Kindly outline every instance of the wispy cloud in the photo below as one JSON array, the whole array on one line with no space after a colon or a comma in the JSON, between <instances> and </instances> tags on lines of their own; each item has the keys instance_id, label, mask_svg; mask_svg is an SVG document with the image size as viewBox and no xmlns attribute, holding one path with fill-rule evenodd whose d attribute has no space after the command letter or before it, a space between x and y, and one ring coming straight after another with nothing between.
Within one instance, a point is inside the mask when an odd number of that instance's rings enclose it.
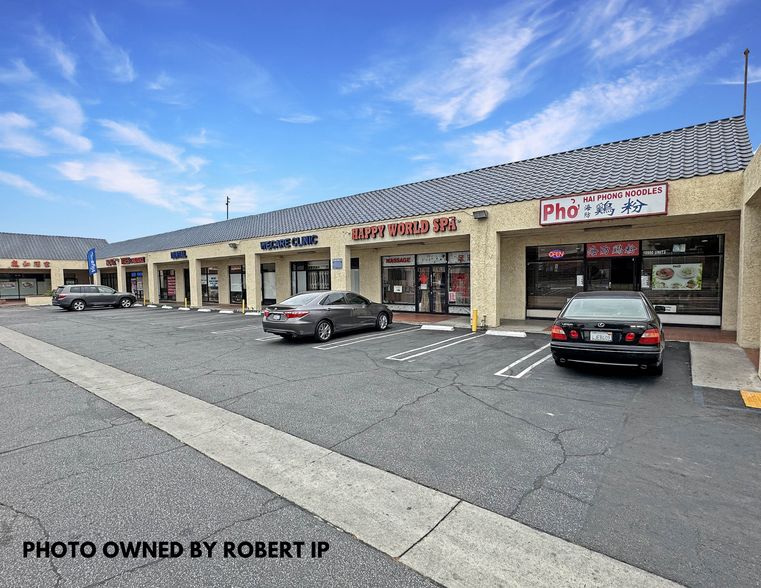
<instances>
[{"instance_id":1,"label":"wispy cloud","mask_svg":"<svg viewBox=\"0 0 761 588\"><path fill-rule=\"evenodd\" d=\"M103 126L111 131L110 135L113 140L120 143L137 147L150 154L155 155L174 164L179 168L185 170L185 162L182 161L181 156L184 150L170 144L151 139L146 133L139 129L136 125L127 123L122 124L109 120L102 119L97 121Z\"/></svg>"},{"instance_id":2,"label":"wispy cloud","mask_svg":"<svg viewBox=\"0 0 761 588\"><path fill-rule=\"evenodd\" d=\"M204 158L197 156L190 156L185 160L188 166L195 168L193 173L197 173L200 170L202 166L209 165L210 161Z\"/></svg>"},{"instance_id":3,"label":"wispy cloud","mask_svg":"<svg viewBox=\"0 0 761 588\"><path fill-rule=\"evenodd\" d=\"M320 120L318 116L303 114L287 117L283 117L278 119L285 122L301 124L307 124L315 122Z\"/></svg>"},{"instance_id":4,"label":"wispy cloud","mask_svg":"<svg viewBox=\"0 0 761 588\"><path fill-rule=\"evenodd\" d=\"M121 82L132 82L136 76L128 54L124 49L113 44L107 37L98 23L94 15L90 15L89 30L95 42L95 45L101 56L106 67L111 74L114 80Z\"/></svg>"},{"instance_id":5,"label":"wispy cloud","mask_svg":"<svg viewBox=\"0 0 761 588\"><path fill-rule=\"evenodd\" d=\"M45 112L60 126L75 132L79 132L84 124L86 118L82 109L79 103L75 98L54 92L46 91L42 91L30 97L32 102L41 110Z\"/></svg>"},{"instance_id":6,"label":"wispy cloud","mask_svg":"<svg viewBox=\"0 0 761 588\"><path fill-rule=\"evenodd\" d=\"M13 69L8 69L0 68L0 83L9 84L22 84L27 83L35 79L35 75L28 69L22 60L10 60L13 65Z\"/></svg>"},{"instance_id":7,"label":"wispy cloud","mask_svg":"<svg viewBox=\"0 0 761 588\"><path fill-rule=\"evenodd\" d=\"M503 130L495 130L470 136L464 146L465 150L470 152L470 158L480 166L509 162L548 154L583 146L596 131L606 125L627 119L647 111L660 108L671 101L694 81L701 68L695 67L683 67L677 71L652 75L638 70L613 82L597 84L576 90L564 99L556 101L531 118L511 125Z\"/></svg>"},{"instance_id":8,"label":"wispy cloud","mask_svg":"<svg viewBox=\"0 0 761 588\"><path fill-rule=\"evenodd\" d=\"M125 159L112 156L102 156L89 161L68 161L53 165L63 176L72 181L88 184L101 191L126 194L130 195L141 201L172 210L178 210L173 198L176 191L164 185L159 181L143 174L144 170Z\"/></svg>"},{"instance_id":9,"label":"wispy cloud","mask_svg":"<svg viewBox=\"0 0 761 588\"><path fill-rule=\"evenodd\" d=\"M749 65L748 70L748 82L749 84L761 82L761 67ZM733 85L744 84L744 70L733 78L725 78L720 80L719 83Z\"/></svg>"},{"instance_id":10,"label":"wispy cloud","mask_svg":"<svg viewBox=\"0 0 761 588\"><path fill-rule=\"evenodd\" d=\"M27 180L20 176L15 174L0 171L0 182L14 187L30 195L48 200L57 200L57 199Z\"/></svg>"},{"instance_id":11,"label":"wispy cloud","mask_svg":"<svg viewBox=\"0 0 761 588\"><path fill-rule=\"evenodd\" d=\"M46 135L71 148L79 152L86 152L92 150L92 143L88 138L71 132L61 127L55 127L44 132Z\"/></svg>"},{"instance_id":12,"label":"wispy cloud","mask_svg":"<svg viewBox=\"0 0 761 588\"><path fill-rule=\"evenodd\" d=\"M62 42L48 34L41 26L37 26L36 33L34 39L37 45L52 57L53 62L59 66L61 70L61 74L70 82L75 83L76 63L77 58L74 54L70 52Z\"/></svg>"},{"instance_id":13,"label":"wispy cloud","mask_svg":"<svg viewBox=\"0 0 761 588\"><path fill-rule=\"evenodd\" d=\"M219 141L209 138L205 129L201 129L200 134L186 137L185 140L188 143L197 148L201 148L208 145L218 144Z\"/></svg>"},{"instance_id":14,"label":"wispy cloud","mask_svg":"<svg viewBox=\"0 0 761 588\"><path fill-rule=\"evenodd\" d=\"M26 117L17 113L9 112L10 113L0 114L0 149L12 151L25 155L32 156L39 156L46 155L48 151L44 144L24 131L34 127L35 123Z\"/></svg>"}]
</instances>

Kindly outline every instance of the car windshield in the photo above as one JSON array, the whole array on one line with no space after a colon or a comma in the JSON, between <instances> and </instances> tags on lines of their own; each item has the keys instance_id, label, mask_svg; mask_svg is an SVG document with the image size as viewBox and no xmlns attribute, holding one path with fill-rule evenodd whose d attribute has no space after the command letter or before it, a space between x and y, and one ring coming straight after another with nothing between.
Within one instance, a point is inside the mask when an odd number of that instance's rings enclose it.
<instances>
[{"instance_id":1,"label":"car windshield","mask_svg":"<svg viewBox=\"0 0 761 588\"><path fill-rule=\"evenodd\" d=\"M593 318L608 318L619 317L623 318L645 320L648 316L645 306L640 299L628 298L579 298L571 301L568 307L563 314L564 318L574 319Z\"/></svg>"},{"instance_id":2,"label":"car windshield","mask_svg":"<svg viewBox=\"0 0 761 588\"><path fill-rule=\"evenodd\" d=\"M299 306L303 306L309 304L317 298L324 295L326 292L312 292L297 295L282 301L283 302L277 303L280 305Z\"/></svg>"}]
</instances>

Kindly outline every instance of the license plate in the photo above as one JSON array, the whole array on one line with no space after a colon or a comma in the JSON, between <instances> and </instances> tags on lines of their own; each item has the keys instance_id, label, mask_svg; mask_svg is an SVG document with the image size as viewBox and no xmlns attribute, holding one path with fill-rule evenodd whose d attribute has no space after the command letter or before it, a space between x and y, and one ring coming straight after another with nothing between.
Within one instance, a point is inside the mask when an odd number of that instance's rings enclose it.
<instances>
[{"instance_id":1,"label":"license plate","mask_svg":"<svg viewBox=\"0 0 761 588\"><path fill-rule=\"evenodd\" d=\"M271 314L270 317L270 319L274 321L278 321L281 320L281 316L283 315L277 314Z\"/></svg>"},{"instance_id":2,"label":"license plate","mask_svg":"<svg viewBox=\"0 0 761 588\"><path fill-rule=\"evenodd\" d=\"M590 331L590 341L595 341L612 342L612 332Z\"/></svg>"}]
</instances>

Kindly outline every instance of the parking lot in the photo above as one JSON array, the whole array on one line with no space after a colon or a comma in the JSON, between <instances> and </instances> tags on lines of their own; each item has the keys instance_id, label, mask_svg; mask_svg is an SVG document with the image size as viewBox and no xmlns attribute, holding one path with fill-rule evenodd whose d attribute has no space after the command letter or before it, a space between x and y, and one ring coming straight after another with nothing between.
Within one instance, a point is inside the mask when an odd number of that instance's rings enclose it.
<instances>
[{"instance_id":1,"label":"parking lot","mask_svg":"<svg viewBox=\"0 0 761 588\"><path fill-rule=\"evenodd\" d=\"M542 332L521 338L488 335L482 332L422 330L419 326L395 323L385 332L365 331L337 336L323 345L310 340L286 340L263 332L259 316L145 308L91 310L74 313L46 307L2 310L0 325L176 390L289 434L664 577L689 586L758 586L761 575L754 548L761 540L761 509L757 497L761 470L760 415L704 408L696 403L690 377L689 344L668 342L663 377L634 370L592 367L578 369L555 366L549 353L549 336ZM8 471L2 459L11 459L20 442L7 436L0 450L0 471ZM22 487L4 490L0 503L8 504L24 495ZM36 500L53 500L45 492L36 490ZM4 349L0 362L11 362L13 354ZM203 476L192 483L217 485Z\"/></svg>"}]
</instances>

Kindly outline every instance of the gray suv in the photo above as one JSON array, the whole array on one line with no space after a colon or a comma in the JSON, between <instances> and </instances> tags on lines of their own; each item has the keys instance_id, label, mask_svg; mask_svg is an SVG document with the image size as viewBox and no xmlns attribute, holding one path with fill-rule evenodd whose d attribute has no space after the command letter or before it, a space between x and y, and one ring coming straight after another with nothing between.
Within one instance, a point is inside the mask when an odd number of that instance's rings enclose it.
<instances>
[{"instance_id":1,"label":"gray suv","mask_svg":"<svg viewBox=\"0 0 761 588\"><path fill-rule=\"evenodd\" d=\"M82 311L89 306L108 306L128 308L136 302L136 297L131 293L119 292L107 286L89 285L67 285L58 287L52 296L52 304L68 310Z\"/></svg>"}]
</instances>

